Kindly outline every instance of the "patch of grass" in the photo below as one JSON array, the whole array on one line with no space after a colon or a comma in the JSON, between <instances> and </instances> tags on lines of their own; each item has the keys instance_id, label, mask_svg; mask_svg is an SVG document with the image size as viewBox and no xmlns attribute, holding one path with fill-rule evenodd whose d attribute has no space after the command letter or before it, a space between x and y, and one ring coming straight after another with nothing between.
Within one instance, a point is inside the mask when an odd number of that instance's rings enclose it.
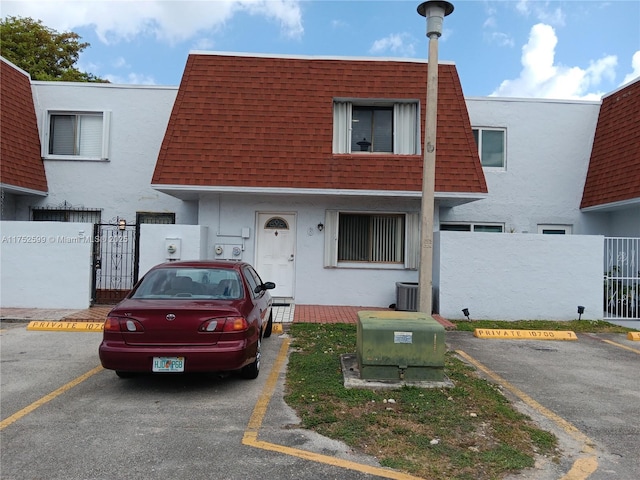
<instances>
[{"instance_id":1,"label":"patch of grass","mask_svg":"<svg viewBox=\"0 0 640 480\"><path fill-rule=\"evenodd\" d=\"M483 320L471 321L453 321L458 331L473 331L477 328L500 329L533 330L567 331L594 333L625 333L636 330L624 327L600 320L593 321L589 320L557 321L533 320L509 321Z\"/></svg>"},{"instance_id":2,"label":"patch of grass","mask_svg":"<svg viewBox=\"0 0 640 480\"><path fill-rule=\"evenodd\" d=\"M377 457L382 465L426 478L471 479L494 479L533 465L536 453L553 456L557 441L553 434L538 429L528 417L515 410L497 386L480 378L472 368L450 353L445 356L445 373L456 385L452 388L424 389L406 386L392 390L344 389L339 355L356 351L356 326L344 324L292 324L290 331L293 349L288 363L285 400L298 414L304 427L343 442L360 451Z\"/></svg>"}]
</instances>

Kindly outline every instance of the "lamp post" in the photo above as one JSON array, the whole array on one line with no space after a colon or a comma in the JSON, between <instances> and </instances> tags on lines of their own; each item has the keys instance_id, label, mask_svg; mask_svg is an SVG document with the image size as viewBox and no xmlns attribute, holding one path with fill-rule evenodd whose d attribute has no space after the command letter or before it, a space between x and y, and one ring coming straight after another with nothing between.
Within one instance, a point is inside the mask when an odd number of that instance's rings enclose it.
<instances>
[{"instance_id":1,"label":"lamp post","mask_svg":"<svg viewBox=\"0 0 640 480\"><path fill-rule=\"evenodd\" d=\"M427 23L426 35L429 39L428 60L428 69L425 126L425 132L422 189L420 265L419 272L419 311L431 316L432 310L432 293L434 208L435 186L436 136L438 89L438 40L442 33L443 18L454 11L453 5L447 1L431 0L422 3L418 6L417 10L420 15L426 17Z\"/></svg>"}]
</instances>

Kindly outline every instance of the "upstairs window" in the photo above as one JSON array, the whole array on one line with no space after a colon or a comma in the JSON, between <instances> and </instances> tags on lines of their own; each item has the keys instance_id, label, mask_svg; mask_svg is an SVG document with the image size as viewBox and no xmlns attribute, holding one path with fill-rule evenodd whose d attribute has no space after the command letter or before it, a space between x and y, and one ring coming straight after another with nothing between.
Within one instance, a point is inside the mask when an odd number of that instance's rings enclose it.
<instances>
[{"instance_id":1,"label":"upstairs window","mask_svg":"<svg viewBox=\"0 0 640 480\"><path fill-rule=\"evenodd\" d=\"M108 137L109 117L108 112L48 112L48 127L46 131L46 140L43 144L43 157L50 159L67 159L104 160L108 159Z\"/></svg>"},{"instance_id":2,"label":"upstairs window","mask_svg":"<svg viewBox=\"0 0 640 480\"><path fill-rule=\"evenodd\" d=\"M353 153L420 154L420 134L417 102L407 102L379 101L375 102L353 101L334 101L334 112L333 152L338 154Z\"/></svg>"},{"instance_id":3,"label":"upstairs window","mask_svg":"<svg viewBox=\"0 0 640 480\"><path fill-rule=\"evenodd\" d=\"M506 153L505 141L506 137L504 129L474 128L473 131L474 138L478 147L479 154L482 166L487 168L506 169Z\"/></svg>"}]
</instances>

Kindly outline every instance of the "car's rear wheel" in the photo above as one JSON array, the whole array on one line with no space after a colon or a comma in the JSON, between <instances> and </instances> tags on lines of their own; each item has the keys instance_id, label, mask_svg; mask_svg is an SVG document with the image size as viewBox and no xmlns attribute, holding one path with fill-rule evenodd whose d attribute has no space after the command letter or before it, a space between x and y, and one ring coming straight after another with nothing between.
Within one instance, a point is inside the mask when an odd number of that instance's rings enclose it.
<instances>
[{"instance_id":1,"label":"car's rear wheel","mask_svg":"<svg viewBox=\"0 0 640 480\"><path fill-rule=\"evenodd\" d=\"M264 332L264 338L268 338L270 337L272 333L273 323L272 314L270 314L270 316Z\"/></svg>"},{"instance_id":2,"label":"car's rear wheel","mask_svg":"<svg viewBox=\"0 0 640 480\"><path fill-rule=\"evenodd\" d=\"M242 368L241 372L241 376L246 379L254 379L258 377L260 368L261 350L261 341L259 338L257 342L256 356L255 360L250 364Z\"/></svg>"}]
</instances>

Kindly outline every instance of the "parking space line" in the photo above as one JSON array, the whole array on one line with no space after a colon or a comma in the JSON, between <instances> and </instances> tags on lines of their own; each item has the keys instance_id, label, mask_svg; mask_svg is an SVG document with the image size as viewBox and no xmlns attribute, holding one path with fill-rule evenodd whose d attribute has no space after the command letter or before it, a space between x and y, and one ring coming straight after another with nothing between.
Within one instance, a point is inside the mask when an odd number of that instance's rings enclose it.
<instances>
[{"instance_id":1,"label":"parking space line","mask_svg":"<svg viewBox=\"0 0 640 480\"><path fill-rule=\"evenodd\" d=\"M36 401L5 419L0 422L0 430L1 430L22 418L41 406L52 400L86 380L93 375L103 370L103 366L98 366L52 392Z\"/></svg>"},{"instance_id":2,"label":"parking space line","mask_svg":"<svg viewBox=\"0 0 640 480\"><path fill-rule=\"evenodd\" d=\"M585 336L594 340L610 344L611 345L633 352L637 354L640 354L640 350L612 341L607 339L601 338L595 334L585 333Z\"/></svg>"},{"instance_id":3,"label":"parking space line","mask_svg":"<svg viewBox=\"0 0 640 480\"><path fill-rule=\"evenodd\" d=\"M610 340L605 339L601 339L605 342L614 346L624 349L628 350L637 354L640 354L640 350L630 347L626 346Z\"/></svg>"},{"instance_id":4,"label":"parking space line","mask_svg":"<svg viewBox=\"0 0 640 480\"><path fill-rule=\"evenodd\" d=\"M280 372L285 362L290 342L288 338L284 338L282 345L264 389L255 406L242 440L242 444L265 450L272 451L316 462L330 465L391 479L402 480L419 480L419 478L404 473L333 457L273 443L258 440L258 434L265 416L267 407L274 392Z\"/></svg>"},{"instance_id":5,"label":"parking space line","mask_svg":"<svg viewBox=\"0 0 640 480\"><path fill-rule=\"evenodd\" d=\"M492 379L515 395L532 408L558 425L563 431L582 444L582 451L587 457L578 458L573 464L571 469L559 480L585 480L598 469L598 464L593 441L569 422L545 407L528 395L489 369L462 350L456 350L457 354L483 372Z\"/></svg>"}]
</instances>

